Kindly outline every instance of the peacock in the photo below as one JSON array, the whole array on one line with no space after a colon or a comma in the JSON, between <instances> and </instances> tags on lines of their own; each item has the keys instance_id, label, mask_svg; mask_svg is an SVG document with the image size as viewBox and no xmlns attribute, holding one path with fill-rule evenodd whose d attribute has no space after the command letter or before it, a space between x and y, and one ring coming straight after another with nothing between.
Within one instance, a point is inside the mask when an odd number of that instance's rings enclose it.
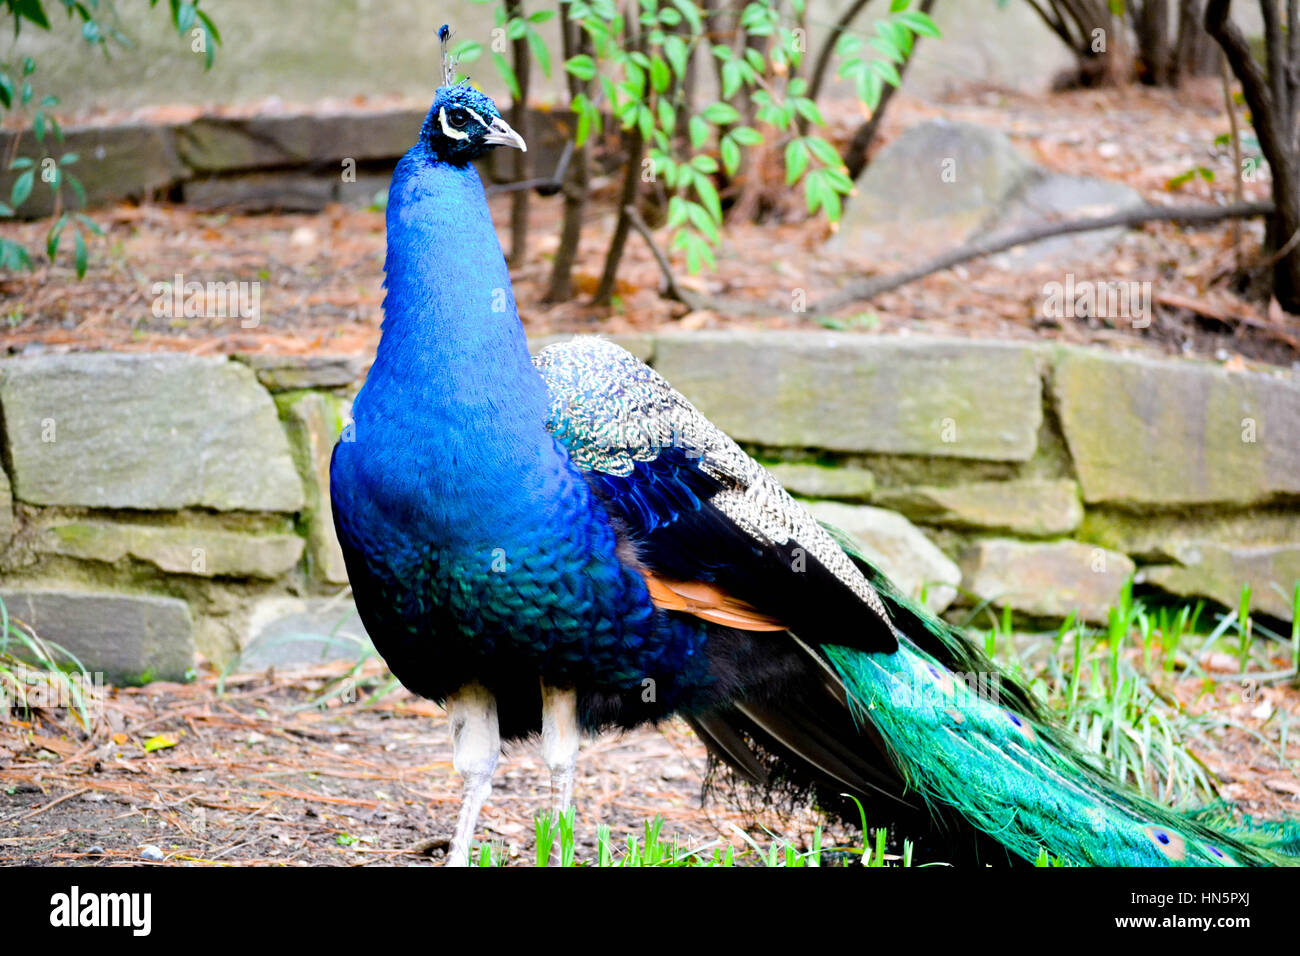
<instances>
[{"instance_id":1,"label":"peacock","mask_svg":"<svg viewBox=\"0 0 1300 956\"><path fill-rule=\"evenodd\" d=\"M937 860L981 863L1034 861L1044 852L1071 865L1277 865L1300 855L1300 827L1241 825L1224 809L1179 813L1120 787L1045 714L1032 695L1003 673L958 631L905 598L846 535L817 521L770 474L646 364L606 339L581 336L530 355L505 262L474 161L498 146L527 149L487 95L454 77L444 29L444 77L414 145L396 165L388 200L384 320L373 366L353 405L353 426L334 450L331 466L332 507L357 607L378 651L408 690L445 704L463 796L447 862L464 866L503 743L538 736L551 781L551 813L569 810L580 735L682 716L733 777L770 793L808 794L828 809L856 800L872 824L910 835Z\"/></svg>"}]
</instances>

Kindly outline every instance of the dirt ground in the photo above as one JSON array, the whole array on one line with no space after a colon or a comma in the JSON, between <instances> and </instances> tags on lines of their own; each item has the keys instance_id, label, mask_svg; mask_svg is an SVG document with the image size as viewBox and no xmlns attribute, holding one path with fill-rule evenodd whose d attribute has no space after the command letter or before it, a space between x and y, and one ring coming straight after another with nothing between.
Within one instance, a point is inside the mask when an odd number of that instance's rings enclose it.
<instances>
[{"instance_id":1,"label":"dirt ground","mask_svg":"<svg viewBox=\"0 0 1300 956\"><path fill-rule=\"evenodd\" d=\"M681 283L693 291L771 306L771 314L757 318L685 309L658 296L659 272L644 242L632 236L612 309L590 306L613 220L614 183L608 176L595 184L576 271L579 299L550 306L541 302L557 240L560 200L532 197L530 247L511 275L528 332L632 332L663 328L842 328L867 334L904 332L1051 339L1190 353L1228 362L1252 360L1287 366L1300 359L1300 327L1266 303L1246 301L1227 286L1237 262L1259 266L1262 223L1221 224L1196 230L1158 223L1135 230L1089 265L1090 274L1154 282L1156 320L1144 331L1083 318L1048 319L1041 314L1044 274L1008 272L992 260L977 260L820 319L790 311L788 288L804 287L811 302L860 276L894 271L900 264L827 251L827 223L803 217L800 200L773 178L764 195L774 208L762 224L728 223L717 272L688 277L681 262L673 262ZM107 237L93 242L90 271L83 282L74 281L70 249L32 274L0 277L0 347L174 349L198 352L371 352L378 336L384 239L383 213L337 206L317 215L213 215L155 203L96 211ZM1120 180L1158 204L1233 200L1233 162L1229 149L1213 141L1228 129L1219 88L1214 83L1177 94L1140 88L1031 96L972 88L938 104L899 96L884 125L882 144L921 120L939 116L1000 128L1028 155L1053 170ZM261 325L243 330L237 320L154 317L152 286L180 275L261 282ZM0 232L42 249L46 225L6 223ZM1212 182L1199 177L1171 192L1170 181L1197 165L1216 173ZM1244 199L1267 198L1267 181L1244 184ZM507 197L492 198L494 221L507 222ZM856 118L834 117L835 134L846 137Z\"/></svg>"},{"instance_id":2,"label":"dirt ground","mask_svg":"<svg viewBox=\"0 0 1300 956\"><path fill-rule=\"evenodd\" d=\"M108 689L99 743L63 724L0 722L0 865L141 865L143 846L156 846L172 865L403 865L436 862L444 855L460 801L444 713L437 705L398 691L371 707L341 703L324 710L310 705L322 688L348 665L341 663L290 675L260 674L229 679L218 697L215 674L188 685L156 683L144 688ZM683 722L674 720L662 727L584 741L576 777L578 858L593 858L597 824L608 824L615 844L642 832L645 820L664 816L664 834L692 847L742 842L730 826L776 833L804 842L818 820L811 812L755 818L715 803L702 810L700 796L706 766L704 749ZM533 863L535 813L548 806L548 774L533 742L509 748L499 768L477 837L502 844L509 865Z\"/></svg>"},{"instance_id":3,"label":"dirt ground","mask_svg":"<svg viewBox=\"0 0 1300 956\"><path fill-rule=\"evenodd\" d=\"M338 703L322 709L312 703L348 665L343 662L290 674L262 673L229 678L219 696L215 672L187 685L157 683L144 688L107 689L94 740L51 713L0 723L0 865L150 865L141 855L154 846L166 865L427 865L442 861L460 800L443 710L399 690L371 706ZM585 741L576 779L578 859L593 858L597 825L609 824L615 845L642 832L645 820L664 816L663 833L692 848L745 843L735 828L746 830L765 848L777 837L805 848L818 822L826 826L825 846L861 846L855 833L810 811L756 811L719 795L700 802L706 766L704 748L683 722ZM1280 685L1244 695L1237 683L1186 679L1173 682L1170 697L1194 713L1212 713L1221 727L1196 739L1191 749L1219 777L1221 794L1258 819L1300 817L1300 690ZM548 804L548 775L534 744L519 744L507 751L482 819L478 838L501 844L508 865L532 865L535 858L533 815Z\"/></svg>"}]
</instances>

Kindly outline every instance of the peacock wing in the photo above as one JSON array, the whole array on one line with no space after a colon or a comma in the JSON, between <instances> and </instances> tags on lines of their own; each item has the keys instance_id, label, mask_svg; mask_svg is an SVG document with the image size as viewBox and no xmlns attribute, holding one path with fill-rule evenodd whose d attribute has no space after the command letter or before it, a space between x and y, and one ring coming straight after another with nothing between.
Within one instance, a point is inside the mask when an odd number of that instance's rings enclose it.
<instances>
[{"instance_id":1,"label":"peacock wing","mask_svg":"<svg viewBox=\"0 0 1300 956\"><path fill-rule=\"evenodd\" d=\"M809 642L831 641L866 650L894 651L897 635L878 593L833 537L763 467L707 419L660 375L616 344L596 337L580 337L546 348L533 359L551 394L547 425L636 550L639 559L677 598L689 602L707 584L731 601L728 612L750 607L766 622L781 622Z\"/></svg>"}]
</instances>

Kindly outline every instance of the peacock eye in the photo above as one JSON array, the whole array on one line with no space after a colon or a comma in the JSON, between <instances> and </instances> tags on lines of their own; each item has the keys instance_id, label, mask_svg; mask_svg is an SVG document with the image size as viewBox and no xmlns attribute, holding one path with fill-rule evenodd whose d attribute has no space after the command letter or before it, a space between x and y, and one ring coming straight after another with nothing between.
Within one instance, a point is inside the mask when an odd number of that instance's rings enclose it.
<instances>
[{"instance_id":1,"label":"peacock eye","mask_svg":"<svg viewBox=\"0 0 1300 956\"><path fill-rule=\"evenodd\" d=\"M449 124L455 128L460 129L466 125L469 119L469 114L464 108L453 108L446 113Z\"/></svg>"}]
</instances>

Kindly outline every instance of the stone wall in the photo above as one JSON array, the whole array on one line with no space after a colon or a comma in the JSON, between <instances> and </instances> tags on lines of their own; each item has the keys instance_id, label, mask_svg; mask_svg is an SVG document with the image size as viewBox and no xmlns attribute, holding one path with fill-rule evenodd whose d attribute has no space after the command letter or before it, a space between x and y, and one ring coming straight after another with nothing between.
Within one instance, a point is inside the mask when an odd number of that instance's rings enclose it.
<instances>
[{"instance_id":1,"label":"stone wall","mask_svg":"<svg viewBox=\"0 0 1300 956\"><path fill-rule=\"evenodd\" d=\"M1233 606L1248 582L1256 609L1286 620L1300 569L1300 380L1291 372L1230 372L1214 365L1040 344L810 333L696 333L621 338L763 461L820 515L854 533L903 588L938 610L985 600L1033 620L1059 619L1073 611L1098 622L1131 573L1141 585ZM183 679L201 654L216 662L273 663L284 657L268 648L308 634L361 635L343 591L346 579L329 512L327 467L365 363L352 357L272 358L82 353L15 358L0 362L3 468L0 472L0 595L13 613L115 680Z\"/></svg>"},{"instance_id":2,"label":"stone wall","mask_svg":"<svg viewBox=\"0 0 1300 956\"><path fill-rule=\"evenodd\" d=\"M414 144L428 106L407 108L320 110L253 115L203 114L169 123L126 122L103 125L68 126L57 154L77 153L77 161L69 169L85 186L88 209L122 200L171 199L203 210L315 212L335 201L365 204L387 190L396 161ZM538 110L531 115L529 149L538 176L549 175L555 168L566 136L561 115ZM0 130L0 155L27 156L39 165L44 154L30 133ZM20 218L41 218L53 212L54 194L40 182L16 213ZM0 194L8 197L19 170L0 170ZM493 179L490 158L485 178Z\"/></svg>"}]
</instances>

